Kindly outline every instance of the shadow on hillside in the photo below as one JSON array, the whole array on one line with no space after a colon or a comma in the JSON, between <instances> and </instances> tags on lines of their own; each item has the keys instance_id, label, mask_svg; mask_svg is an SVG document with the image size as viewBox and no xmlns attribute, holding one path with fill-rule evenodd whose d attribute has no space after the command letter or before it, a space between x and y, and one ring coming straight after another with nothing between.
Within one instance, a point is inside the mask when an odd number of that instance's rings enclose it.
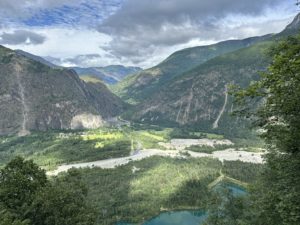
<instances>
[{"instance_id":1,"label":"shadow on hillside","mask_svg":"<svg viewBox=\"0 0 300 225\"><path fill-rule=\"evenodd\" d=\"M211 159L191 159L187 160L167 158L157 156L139 161L132 162L126 165L118 167L115 169L102 169L98 168L88 169L81 169L82 176L90 191L88 198L97 208L99 212L99 224L108 225L115 225L117 221L137 223L147 220L158 214L163 210L170 209L204 208L209 195L207 185L215 179L219 170L220 165L218 161Z\"/></svg>"},{"instance_id":2,"label":"shadow on hillside","mask_svg":"<svg viewBox=\"0 0 300 225\"><path fill-rule=\"evenodd\" d=\"M204 209L206 206L209 199L210 194L210 190L208 188L208 184L214 180L214 178L212 177L205 177L201 179L192 179L187 181L182 184L180 188L167 199L165 203L167 207L167 208L176 209L179 205L183 209L195 208L198 209Z\"/></svg>"}]
</instances>

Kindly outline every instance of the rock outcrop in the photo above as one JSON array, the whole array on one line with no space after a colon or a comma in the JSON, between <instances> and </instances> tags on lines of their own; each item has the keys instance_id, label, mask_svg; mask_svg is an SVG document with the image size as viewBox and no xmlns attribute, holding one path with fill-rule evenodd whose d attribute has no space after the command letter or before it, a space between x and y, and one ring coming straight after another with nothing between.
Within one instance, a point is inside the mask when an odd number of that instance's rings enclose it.
<instances>
[{"instance_id":1,"label":"rock outcrop","mask_svg":"<svg viewBox=\"0 0 300 225\"><path fill-rule=\"evenodd\" d=\"M81 80L78 76L75 71L61 68L52 68L38 61L36 61L9 49L0 46L0 135L17 134L22 135L26 135L32 130L97 128L103 124L105 119L115 116L122 112L124 105L122 101L110 92L104 84L92 85Z\"/></svg>"}]
</instances>

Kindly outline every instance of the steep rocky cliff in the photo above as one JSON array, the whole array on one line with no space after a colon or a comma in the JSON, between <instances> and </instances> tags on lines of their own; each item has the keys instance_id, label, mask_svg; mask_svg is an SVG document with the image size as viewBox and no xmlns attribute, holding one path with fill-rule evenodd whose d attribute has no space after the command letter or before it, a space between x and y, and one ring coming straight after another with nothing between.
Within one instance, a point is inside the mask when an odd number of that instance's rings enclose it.
<instances>
[{"instance_id":1,"label":"steep rocky cliff","mask_svg":"<svg viewBox=\"0 0 300 225\"><path fill-rule=\"evenodd\" d=\"M12 134L17 133L21 135L27 134L31 130L94 128L101 126L106 118L114 116L120 113L123 109L124 105L120 99L109 92L105 85L99 86L95 88L81 80L75 72L71 70L56 68L51 68L46 65L28 58L9 49L0 46L0 135Z\"/></svg>"}]
</instances>

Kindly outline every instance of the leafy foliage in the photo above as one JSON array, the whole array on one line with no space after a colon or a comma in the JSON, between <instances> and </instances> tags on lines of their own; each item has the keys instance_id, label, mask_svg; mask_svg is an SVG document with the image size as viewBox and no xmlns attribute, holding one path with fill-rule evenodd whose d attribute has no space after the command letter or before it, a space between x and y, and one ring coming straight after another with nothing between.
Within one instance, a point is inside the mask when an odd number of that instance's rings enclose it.
<instances>
[{"instance_id":1,"label":"leafy foliage","mask_svg":"<svg viewBox=\"0 0 300 225\"><path fill-rule=\"evenodd\" d=\"M31 161L26 161L18 156L5 166L0 172L0 205L1 225L67 225L71 224L76 225L93 225L96 219L95 212L87 203L86 199L87 191L80 178L76 172L71 172L67 178L55 178L51 181L47 180L45 171L41 170L38 166Z\"/></svg>"},{"instance_id":2,"label":"leafy foliage","mask_svg":"<svg viewBox=\"0 0 300 225\"><path fill-rule=\"evenodd\" d=\"M269 53L273 58L268 70L261 74L261 80L250 85L247 89L238 91L235 95L237 100L241 103L247 104L255 99L263 99L258 110L247 112L254 119L255 123L263 132L261 136L267 142L269 152L266 158L267 164L260 181L257 185L253 194L254 202L253 206L251 210L256 219L250 224L295 225L300 224L300 201L299 197L300 189L300 121L300 59L300 36L290 37L285 40L280 42L272 47Z\"/></svg>"},{"instance_id":3,"label":"leafy foliage","mask_svg":"<svg viewBox=\"0 0 300 225\"><path fill-rule=\"evenodd\" d=\"M227 189L223 189L215 193L211 199L208 207L209 209L208 213L209 215L207 219L203 225L244 225L242 219L245 218L247 213L245 209L249 208L249 202L247 196L243 196L235 197L231 191Z\"/></svg>"},{"instance_id":4,"label":"leafy foliage","mask_svg":"<svg viewBox=\"0 0 300 225\"><path fill-rule=\"evenodd\" d=\"M46 185L47 181L46 177L45 172L36 165L31 161L25 161L21 158L17 157L6 165L6 167L0 171L0 201L3 206L11 210L16 213L26 209L26 207L31 204L37 191Z\"/></svg>"},{"instance_id":5,"label":"leafy foliage","mask_svg":"<svg viewBox=\"0 0 300 225\"><path fill-rule=\"evenodd\" d=\"M0 225L29 225L29 220L23 220L23 221L19 219L16 219L14 215L10 212L5 209L4 209L0 207L0 216L1 220L0 221Z\"/></svg>"},{"instance_id":6,"label":"leafy foliage","mask_svg":"<svg viewBox=\"0 0 300 225\"><path fill-rule=\"evenodd\" d=\"M90 225L95 223L96 217L96 213L94 209L88 205L86 199L87 193L87 189L82 182L79 174L75 171L71 171L67 177L54 179L49 185L41 190L36 196L32 204L26 214L30 219L32 221L32 225L67 225L71 224Z\"/></svg>"}]
</instances>

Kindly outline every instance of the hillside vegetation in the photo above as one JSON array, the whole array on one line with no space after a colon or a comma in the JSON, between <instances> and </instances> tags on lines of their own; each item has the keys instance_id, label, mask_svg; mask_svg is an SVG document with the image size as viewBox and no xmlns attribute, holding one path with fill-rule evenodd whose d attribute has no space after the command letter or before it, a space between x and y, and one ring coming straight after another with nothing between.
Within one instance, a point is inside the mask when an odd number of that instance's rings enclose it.
<instances>
[{"instance_id":1,"label":"hillside vegetation","mask_svg":"<svg viewBox=\"0 0 300 225\"><path fill-rule=\"evenodd\" d=\"M134 75L128 77L116 85L111 87L112 90L124 100L130 103L136 104L145 101L153 95L157 91L164 86L174 78L209 60L217 56L243 48L252 45L257 42L266 39L268 36L257 37L240 40L230 40L207 46L195 47L182 50L174 53L165 60L156 66L152 68L140 72Z\"/></svg>"},{"instance_id":2,"label":"hillside vegetation","mask_svg":"<svg viewBox=\"0 0 300 225\"><path fill-rule=\"evenodd\" d=\"M170 75L158 72L152 76L156 79L153 83L149 77L150 81L139 84L139 78L129 77L133 85L128 88L125 85L122 90L130 91L124 95L131 97L138 93L142 100L132 99L139 103L125 113L124 117L141 123L156 124L170 126L193 127L203 131L212 132L213 130L236 136L247 136L247 121L242 118L231 117L231 113L238 107L234 104L230 95L230 87L234 84L243 87L247 86L252 82L258 80L260 72L266 70L268 65L272 61L266 53L270 46L288 35L296 35L300 26L296 17L295 19L285 30L278 34L255 39L257 40L237 49L227 52L220 52L211 58L207 58L188 70L189 71L183 71L176 69L177 72ZM156 71L160 71L160 67L170 64L175 67L189 60L184 60L179 57L182 62L176 62L176 55L186 51L182 52L176 53L167 60L158 66ZM119 95L124 99L123 94ZM232 42L224 42L228 44Z\"/></svg>"},{"instance_id":3,"label":"hillside vegetation","mask_svg":"<svg viewBox=\"0 0 300 225\"><path fill-rule=\"evenodd\" d=\"M220 161L208 158L194 159L176 159L157 157L154 157L137 162L133 162L127 165L119 167L115 169L83 169L79 171L90 190L88 197L89 201L93 202L99 213L99 218L100 224L112 225L119 221L134 223L140 223L157 215L164 210L195 209L205 209L212 195L209 185L220 176L220 170L222 170L222 165ZM240 164L227 162L225 167L230 167L232 170L225 169L225 175L238 177L247 182L252 183L255 181L261 167L250 163L244 166L249 170L243 170L242 175L239 171Z\"/></svg>"}]
</instances>

